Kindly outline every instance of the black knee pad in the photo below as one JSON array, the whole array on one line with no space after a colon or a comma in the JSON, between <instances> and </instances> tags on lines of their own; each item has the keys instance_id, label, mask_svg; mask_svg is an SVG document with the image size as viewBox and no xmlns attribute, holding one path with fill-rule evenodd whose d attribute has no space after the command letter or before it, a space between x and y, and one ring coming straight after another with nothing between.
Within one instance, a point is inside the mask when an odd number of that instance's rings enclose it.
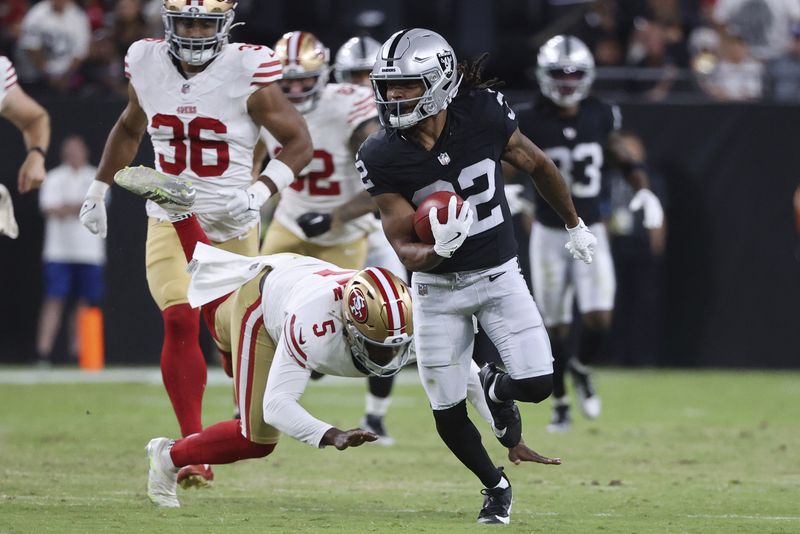
<instances>
[{"instance_id":1,"label":"black knee pad","mask_svg":"<svg viewBox=\"0 0 800 534\"><path fill-rule=\"evenodd\" d=\"M523 379L512 379L509 375L505 375L501 378L507 381L507 390L511 393L510 397L517 401L538 403L546 399L552 394L553 388L553 374Z\"/></svg>"}]
</instances>

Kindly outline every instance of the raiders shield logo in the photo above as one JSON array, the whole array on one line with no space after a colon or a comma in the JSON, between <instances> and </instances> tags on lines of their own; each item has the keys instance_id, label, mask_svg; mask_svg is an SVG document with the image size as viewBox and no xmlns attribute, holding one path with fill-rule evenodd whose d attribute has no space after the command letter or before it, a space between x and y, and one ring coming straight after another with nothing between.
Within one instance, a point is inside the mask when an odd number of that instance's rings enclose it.
<instances>
[{"instance_id":1,"label":"raiders shield logo","mask_svg":"<svg viewBox=\"0 0 800 534\"><path fill-rule=\"evenodd\" d=\"M445 51L437 54L438 61L445 77L450 77L453 71L454 67L453 54L449 51Z\"/></svg>"}]
</instances>

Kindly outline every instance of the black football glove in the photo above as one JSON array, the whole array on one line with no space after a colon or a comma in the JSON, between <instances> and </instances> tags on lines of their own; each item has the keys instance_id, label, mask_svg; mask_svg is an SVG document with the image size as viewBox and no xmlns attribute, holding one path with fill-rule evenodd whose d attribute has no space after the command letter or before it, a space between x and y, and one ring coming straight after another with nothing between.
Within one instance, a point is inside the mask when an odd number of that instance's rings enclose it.
<instances>
[{"instance_id":1,"label":"black football glove","mask_svg":"<svg viewBox=\"0 0 800 534\"><path fill-rule=\"evenodd\" d=\"M326 214L314 212L309 212L298 217L297 222L307 237L311 238L319 236L327 232L331 229L332 216L330 214Z\"/></svg>"}]
</instances>

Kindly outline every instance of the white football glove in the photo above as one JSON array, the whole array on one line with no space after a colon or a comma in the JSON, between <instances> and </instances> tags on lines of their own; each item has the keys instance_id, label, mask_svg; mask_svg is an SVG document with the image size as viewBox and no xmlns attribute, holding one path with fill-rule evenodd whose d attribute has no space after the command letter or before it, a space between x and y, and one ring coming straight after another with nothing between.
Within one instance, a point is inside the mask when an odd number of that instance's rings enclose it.
<instances>
[{"instance_id":1,"label":"white football glove","mask_svg":"<svg viewBox=\"0 0 800 534\"><path fill-rule=\"evenodd\" d=\"M80 210L79 217L80 221L90 232L103 238L107 237L107 216L105 202L105 196L110 186L104 182L95 179L88 190Z\"/></svg>"},{"instance_id":2,"label":"white football glove","mask_svg":"<svg viewBox=\"0 0 800 534\"><path fill-rule=\"evenodd\" d=\"M523 184L508 184L504 186L504 192L507 199L508 205L512 216L522 213L532 216L534 212L533 204L523 196L524 188Z\"/></svg>"},{"instance_id":3,"label":"white football glove","mask_svg":"<svg viewBox=\"0 0 800 534\"><path fill-rule=\"evenodd\" d=\"M571 228L566 228L569 234L570 240L565 246L576 260L582 260L587 264L591 264L593 260L594 248L597 242L597 239L586 226L582 219L579 218L578 226Z\"/></svg>"},{"instance_id":4,"label":"white football glove","mask_svg":"<svg viewBox=\"0 0 800 534\"><path fill-rule=\"evenodd\" d=\"M448 206L448 217L446 223L440 223L437 216L437 208L432 207L429 213L429 217L432 233L435 240L434 251L439 255L445 258L450 258L466 239L470 228L473 222L473 215L468 201L463 202L460 212L456 216L457 200L454 196L450 198Z\"/></svg>"},{"instance_id":5,"label":"white football glove","mask_svg":"<svg viewBox=\"0 0 800 534\"><path fill-rule=\"evenodd\" d=\"M643 209L644 220L643 223L644 227L650 229L660 228L663 224L664 214L661 204L657 196L648 189L640 189L634 196L629 204L630 211L636 211Z\"/></svg>"},{"instance_id":6,"label":"white football glove","mask_svg":"<svg viewBox=\"0 0 800 534\"><path fill-rule=\"evenodd\" d=\"M246 221L252 217L253 212L259 212L260 208L271 196L271 192L265 183L259 180L252 184L246 189L233 189L225 190L220 194L229 200L226 205L226 210L231 217L236 221L241 223Z\"/></svg>"}]
</instances>

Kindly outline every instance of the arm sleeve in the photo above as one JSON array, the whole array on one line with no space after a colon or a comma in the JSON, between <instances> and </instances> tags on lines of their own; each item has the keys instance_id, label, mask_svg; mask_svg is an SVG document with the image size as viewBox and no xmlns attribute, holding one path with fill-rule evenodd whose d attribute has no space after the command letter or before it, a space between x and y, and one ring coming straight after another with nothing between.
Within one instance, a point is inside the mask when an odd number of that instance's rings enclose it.
<instances>
[{"instance_id":1,"label":"arm sleeve","mask_svg":"<svg viewBox=\"0 0 800 534\"><path fill-rule=\"evenodd\" d=\"M484 118L491 126L492 130L503 136L503 142L502 146L505 147L508 141L519 126L515 111L509 106L503 93L490 90L481 93L481 100L476 111L479 114L482 105Z\"/></svg>"},{"instance_id":2,"label":"arm sleeve","mask_svg":"<svg viewBox=\"0 0 800 534\"><path fill-rule=\"evenodd\" d=\"M374 95L372 90L366 87L356 86L348 84L343 84L341 91L352 91L352 94L346 94L347 100L346 105L347 115L346 119L348 127L347 134L348 139L358 127L366 121L371 119L378 118L377 107L374 101Z\"/></svg>"},{"instance_id":3,"label":"arm sleeve","mask_svg":"<svg viewBox=\"0 0 800 534\"><path fill-rule=\"evenodd\" d=\"M0 56L0 110L2 110L5 97L8 91L17 84L17 75L13 65L9 59L4 56Z\"/></svg>"},{"instance_id":4,"label":"arm sleeve","mask_svg":"<svg viewBox=\"0 0 800 534\"><path fill-rule=\"evenodd\" d=\"M270 370L264 397L263 415L266 423L274 427L283 433L312 446L319 447L324 435L333 425L324 422L314 417L300 405L299 401L307 385L310 375L310 370L302 365L302 360L292 354L286 343L286 335L283 335L278 345Z\"/></svg>"},{"instance_id":5,"label":"arm sleeve","mask_svg":"<svg viewBox=\"0 0 800 534\"><path fill-rule=\"evenodd\" d=\"M370 136L364 143L356 156L355 166L361 178L363 185L370 195L374 196L386 193L399 193L398 185L389 178L389 170L375 155L377 145Z\"/></svg>"},{"instance_id":6,"label":"arm sleeve","mask_svg":"<svg viewBox=\"0 0 800 534\"><path fill-rule=\"evenodd\" d=\"M281 62L272 50L266 46L242 44L239 47L239 51L245 55L244 60L245 69L249 74L250 93L252 94L262 88L270 85L281 79L283 74Z\"/></svg>"}]
</instances>

